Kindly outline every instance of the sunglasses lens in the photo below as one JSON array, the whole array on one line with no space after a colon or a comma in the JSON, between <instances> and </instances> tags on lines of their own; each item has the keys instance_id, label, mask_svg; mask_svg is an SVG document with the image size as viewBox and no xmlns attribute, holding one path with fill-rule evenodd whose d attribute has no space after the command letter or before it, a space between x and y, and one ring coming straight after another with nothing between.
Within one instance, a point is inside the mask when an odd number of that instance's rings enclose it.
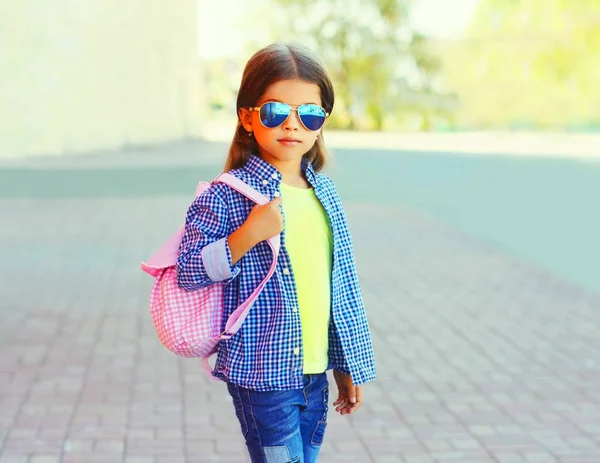
<instances>
[{"instance_id":1,"label":"sunglasses lens","mask_svg":"<svg viewBox=\"0 0 600 463\"><path fill-rule=\"evenodd\" d=\"M276 102L270 102L262 105L260 109L260 118L264 126L268 128L274 128L282 124L287 118L290 114L290 108L287 104Z\"/></svg>"},{"instance_id":2,"label":"sunglasses lens","mask_svg":"<svg viewBox=\"0 0 600 463\"><path fill-rule=\"evenodd\" d=\"M315 131L321 128L324 123L326 118L326 114L325 110L321 107L312 103L307 105L301 105L298 109L298 113L301 120L304 125L308 130Z\"/></svg>"}]
</instances>

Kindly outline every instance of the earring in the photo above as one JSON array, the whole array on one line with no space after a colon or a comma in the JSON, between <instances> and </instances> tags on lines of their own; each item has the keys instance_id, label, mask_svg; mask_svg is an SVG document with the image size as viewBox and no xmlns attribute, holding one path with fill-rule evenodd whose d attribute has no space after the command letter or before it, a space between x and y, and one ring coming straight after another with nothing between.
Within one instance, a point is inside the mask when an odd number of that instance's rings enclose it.
<instances>
[{"instance_id":1,"label":"earring","mask_svg":"<svg viewBox=\"0 0 600 463\"><path fill-rule=\"evenodd\" d=\"M249 131L248 134L249 137L252 137L253 136L253 132Z\"/></svg>"}]
</instances>

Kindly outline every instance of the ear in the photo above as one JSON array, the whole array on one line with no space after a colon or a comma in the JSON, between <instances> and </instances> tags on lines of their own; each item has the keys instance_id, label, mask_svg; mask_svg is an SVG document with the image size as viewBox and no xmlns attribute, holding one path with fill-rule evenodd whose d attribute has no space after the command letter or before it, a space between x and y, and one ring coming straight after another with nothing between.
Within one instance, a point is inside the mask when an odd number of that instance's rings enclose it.
<instances>
[{"instance_id":1,"label":"ear","mask_svg":"<svg viewBox=\"0 0 600 463\"><path fill-rule=\"evenodd\" d=\"M239 116L242 124L244 128L247 132L251 132L253 131L252 124L252 112L245 108L241 108L239 111Z\"/></svg>"}]
</instances>

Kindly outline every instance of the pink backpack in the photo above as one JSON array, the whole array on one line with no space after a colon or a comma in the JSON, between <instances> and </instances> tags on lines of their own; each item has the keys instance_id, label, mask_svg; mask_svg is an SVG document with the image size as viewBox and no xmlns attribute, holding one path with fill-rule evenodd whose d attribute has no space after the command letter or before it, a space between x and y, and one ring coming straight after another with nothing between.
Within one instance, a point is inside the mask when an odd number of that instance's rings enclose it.
<instances>
[{"instance_id":1,"label":"pink backpack","mask_svg":"<svg viewBox=\"0 0 600 463\"><path fill-rule=\"evenodd\" d=\"M219 341L229 339L236 334L258 296L275 271L280 245L280 235L274 237L267 241L273 252L273 261L265 278L250 296L229 317L224 331L220 332L224 307L224 283L215 283L196 291L187 291L178 286L175 266L178 254L178 249L184 233L183 225L164 245L145 262L140 265L142 269L155 278L150 298L150 314L160 341L166 348L178 355L186 357L200 357L206 372L210 374L211 368L207 359L216 352ZM268 204L269 199L231 174L223 173L212 183L224 183L260 205ZM212 185L207 182L199 182L196 192L197 196Z\"/></svg>"}]
</instances>

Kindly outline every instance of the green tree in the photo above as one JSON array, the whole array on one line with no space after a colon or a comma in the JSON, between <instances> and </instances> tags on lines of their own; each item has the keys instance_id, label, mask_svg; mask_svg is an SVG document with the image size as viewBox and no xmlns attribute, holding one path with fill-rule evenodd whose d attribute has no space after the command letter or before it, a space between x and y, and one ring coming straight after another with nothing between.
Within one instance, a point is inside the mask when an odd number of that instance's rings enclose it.
<instances>
[{"instance_id":1,"label":"green tree","mask_svg":"<svg viewBox=\"0 0 600 463\"><path fill-rule=\"evenodd\" d=\"M302 42L316 49L330 70L336 89L336 107L330 122L335 127L347 129L375 129L396 128L410 117L418 117L423 121L422 128L426 128L434 113L441 112L430 96L435 95L435 77L440 68L440 62L428 47L425 38L411 30L409 23L409 2L404 0L272 0L271 19L276 40Z\"/></svg>"},{"instance_id":2,"label":"green tree","mask_svg":"<svg viewBox=\"0 0 600 463\"><path fill-rule=\"evenodd\" d=\"M600 85L600 0L481 0L466 38L446 49L445 75L448 85L459 94L462 103L458 119L466 125L484 127L568 128L574 126L600 127Z\"/></svg>"}]
</instances>

